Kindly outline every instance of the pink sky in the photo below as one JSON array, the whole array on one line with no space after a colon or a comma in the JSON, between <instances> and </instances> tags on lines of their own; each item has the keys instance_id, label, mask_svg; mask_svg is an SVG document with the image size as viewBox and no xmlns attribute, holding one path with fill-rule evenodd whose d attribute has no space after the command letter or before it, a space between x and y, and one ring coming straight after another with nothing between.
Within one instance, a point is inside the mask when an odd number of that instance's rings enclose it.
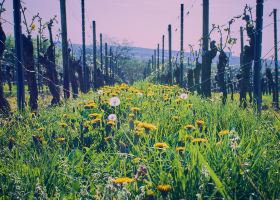
<instances>
[{"instance_id":1,"label":"pink sky","mask_svg":"<svg viewBox=\"0 0 280 200\"><path fill-rule=\"evenodd\" d=\"M190 10L190 14L185 17L185 49L189 52L188 44L195 44L197 47L197 40L201 37L202 27L202 0L85 0L86 8L86 43L91 45L92 41L91 28L91 21L96 19L97 25L97 33L103 32L103 34L116 39L120 41L127 40L134 46L150 48L156 48L157 43L161 42L161 38L162 34L167 34L167 28L168 24L172 24L173 28L173 49L179 49L179 24L180 4L184 2L186 11ZM224 24L233 16L241 14L244 6L246 3L255 7L256 0L210 0L210 24ZM68 30L69 37L73 43L81 43L81 28L80 0L67 0ZM26 6L29 10L28 15L30 17L39 11L44 20L48 20L51 16L58 15L60 21L59 8L59 0L24 0ZM280 10L280 0L265 0L264 19L264 26L272 23L273 18L268 16L274 7ZM263 55L273 47L273 26L269 26L264 30L263 37ZM2 18L12 21L12 1L8 0L6 3L7 10ZM234 35L239 39L239 26L245 24L240 20L234 24L232 28ZM238 42L233 49L233 54L238 55L240 51L240 46ZM9 33L12 33L13 27L6 23L3 28ZM255 16L255 8L253 13ZM177 33L174 29L178 29ZM280 41L280 33L278 37Z\"/></svg>"}]
</instances>

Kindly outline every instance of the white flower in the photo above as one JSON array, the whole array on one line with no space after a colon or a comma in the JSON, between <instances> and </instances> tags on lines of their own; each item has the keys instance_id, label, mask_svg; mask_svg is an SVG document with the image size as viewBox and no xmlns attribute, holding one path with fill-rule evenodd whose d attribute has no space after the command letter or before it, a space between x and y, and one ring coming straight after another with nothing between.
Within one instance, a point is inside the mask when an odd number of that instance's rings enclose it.
<instances>
[{"instance_id":1,"label":"white flower","mask_svg":"<svg viewBox=\"0 0 280 200\"><path fill-rule=\"evenodd\" d=\"M109 101L110 106L114 106L115 107L120 105L120 99L117 97L112 97Z\"/></svg>"},{"instance_id":2,"label":"white flower","mask_svg":"<svg viewBox=\"0 0 280 200\"><path fill-rule=\"evenodd\" d=\"M180 96L180 98L185 100L188 99L188 94L184 93L183 92Z\"/></svg>"},{"instance_id":3,"label":"white flower","mask_svg":"<svg viewBox=\"0 0 280 200\"><path fill-rule=\"evenodd\" d=\"M96 92L100 95L104 94L103 93L103 90L99 90Z\"/></svg>"},{"instance_id":4,"label":"white flower","mask_svg":"<svg viewBox=\"0 0 280 200\"><path fill-rule=\"evenodd\" d=\"M117 120L117 116L115 114L111 114L108 116L108 120L111 121L116 121Z\"/></svg>"}]
</instances>

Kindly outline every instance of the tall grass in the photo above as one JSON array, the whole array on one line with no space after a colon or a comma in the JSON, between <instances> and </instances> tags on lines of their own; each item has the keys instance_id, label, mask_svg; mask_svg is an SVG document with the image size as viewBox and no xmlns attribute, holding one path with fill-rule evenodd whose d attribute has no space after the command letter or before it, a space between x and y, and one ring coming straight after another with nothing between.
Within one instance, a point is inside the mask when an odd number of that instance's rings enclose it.
<instances>
[{"instance_id":1,"label":"tall grass","mask_svg":"<svg viewBox=\"0 0 280 200\"><path fill-rule=\"evenodd\" d=\"M215 96L211 99L202 99L195 95L189 95L188 99L180 99L180 94L187 92L176 87L159 86L143 82L131 87L125 85L102 88L103 94L92 93L59 107L50 108L41 110L39 116L31 113L17 113L12 118L1 121L0 138L0 199L36 199L70 199L84 198L95 199L251 199L278 199L280 190L279 135L280 123L272 110L264 111L261 116L255 116L251 108L246 110L240 109L237 102L229 102L223 106L219 98ZM107 101L114 96L120 97L121 105L112 108ZM126 177L133 178L133 182L126 184L115 184L114 180L120 177ZM94 113L102 114L101 122L94 123L88 115ZM155 125L156 129L141 129L138 121ZM112 125L108 125L108 114L116 114L118 120ZM164 192L158 189L159 185L170 185L172 190ZM159 149L154 145L159 142L167 144L168 148ZM90 109L84 108L92 102L96 103ZM193 125L195 129L186 129L185 125ZM131 115L134 107L141 109ZM198 120L205 122L199 126Z\"/></svg>"}]
</instances>

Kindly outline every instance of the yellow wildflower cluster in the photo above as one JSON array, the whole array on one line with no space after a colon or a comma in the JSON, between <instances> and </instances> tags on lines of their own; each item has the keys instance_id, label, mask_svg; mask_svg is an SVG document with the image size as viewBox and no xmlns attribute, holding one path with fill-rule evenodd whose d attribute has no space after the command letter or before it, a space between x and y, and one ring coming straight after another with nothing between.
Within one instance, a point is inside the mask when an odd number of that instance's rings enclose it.
<instances>
[{"instance_id":1,"label":"yellow wildflower cluster","mask_svg":"<svg viewBox=\"0 0 280 200\"><path fill-rule=\"evenodd\" d=\"M135 179L126 177L121 177L123 178L117 178L112 181L114 184L122 184L131 183L135 181Z\"/></svg>"}]
</instances>

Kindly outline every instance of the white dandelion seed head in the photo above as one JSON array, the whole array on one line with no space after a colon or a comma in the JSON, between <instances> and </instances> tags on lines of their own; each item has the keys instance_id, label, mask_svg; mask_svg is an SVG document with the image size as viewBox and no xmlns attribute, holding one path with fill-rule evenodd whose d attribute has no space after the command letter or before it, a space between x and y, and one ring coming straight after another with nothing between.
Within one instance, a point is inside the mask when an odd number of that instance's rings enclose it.
<instances>
[{"instance_id":1,"label":"white dandelion seed head","mask_svg":"<svg viewBox=\"0 0 280 200\"><path fill-rule=\"evenodd\" d=\"M108 116L108 120L111 121L116 121L117 120L117 116L115 114L111 114Z\"/></svg>"},{"instance_id":2,"label":"white dandelion seed head","mask_svg":"<svg viewBox=\"0 0 280 200\"><path fill-rule=\"evenodd\" d=\"M115 107L120 105L120 99L117 97L113 97L111 98L110 98L109 102L110 106L111 106Z\"/></svg>"},{"instance_id":3,"label":"white dandelion seed head","mask_svg":"<svg viewBox=\"0 0 280 200\"><path fill-rule=\"evenodd\" d=\"M184 93L183 92L180 96L180 98L184 100L188 99L188 94Z\"/></svg>"}]
</instances>

